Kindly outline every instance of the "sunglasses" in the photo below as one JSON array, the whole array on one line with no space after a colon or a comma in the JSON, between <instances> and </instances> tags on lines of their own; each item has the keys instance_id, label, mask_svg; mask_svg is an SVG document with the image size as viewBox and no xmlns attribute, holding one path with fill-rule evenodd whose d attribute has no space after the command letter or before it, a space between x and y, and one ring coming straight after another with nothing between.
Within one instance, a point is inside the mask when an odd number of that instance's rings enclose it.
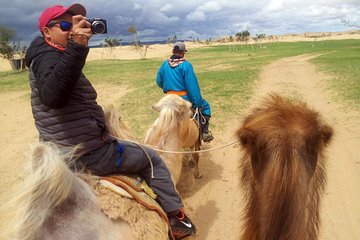
<instances>
[{"instance_id":1,"label":"sunglasses","mask_svg":"<svg viewBox=\"0 0 360 240\"><path fill-rule=\"evenodd\" d=\"M57 24L59 24L61 30L64 31L70 31L72 27L72 23L65 21L54 21L50 22L47 26L48 27L52 27L56 25Z\"/></svg>"}]
</instances>

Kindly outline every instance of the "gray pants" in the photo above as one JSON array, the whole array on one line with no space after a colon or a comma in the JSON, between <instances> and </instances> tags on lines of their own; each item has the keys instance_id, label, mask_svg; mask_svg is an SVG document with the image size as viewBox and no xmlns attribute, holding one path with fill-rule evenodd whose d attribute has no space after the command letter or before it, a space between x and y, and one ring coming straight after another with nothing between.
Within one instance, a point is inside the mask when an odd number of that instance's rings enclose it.
<instances>
[{"instance_id":1,"label":"gray pants","mask_svg":"<svg viewBox=\"0 0 360 240\"><path fill-rule=\"evenodd\" d=\"M175 189L174 185L172 181L170 173L164 162L157 153L153 150L144 146L140 147L136 144L124 141L118 140L120 146L123 146L123 152L121 153L119 166L117 168L117 173L130 174L136 174L140 175L153 190L157 195L158 201L161 206L166 213L169 213L177 210L182 207L183 207L182 202L178 194ZM153 168L153 179L151 176L152 171L150 161L152 162ZM149 156L146 155L145 150Z\"/></svg>"},{"instance_id":2,"label":"gray pants","mask_svg":"<svg viewBox=\"0 0 360 240\"><path fill-rule=\"evenodd\" d=\"M137 144L121 140L114 140L100 148L87 154L81 156L76 164L78 169L84 167L89 170L94 174L99 176L108 175L116 173L125 174L136 174L142 177L157 195L157 200L166 213L174 212L183 206L182 201L178 194L172 181L170 173L164 162L156 152L150 148L137 146ZM154 175L152 178L152 169ZM150 161L151 161L153 168L151 166Z\"/></svg>"}]
</instances>

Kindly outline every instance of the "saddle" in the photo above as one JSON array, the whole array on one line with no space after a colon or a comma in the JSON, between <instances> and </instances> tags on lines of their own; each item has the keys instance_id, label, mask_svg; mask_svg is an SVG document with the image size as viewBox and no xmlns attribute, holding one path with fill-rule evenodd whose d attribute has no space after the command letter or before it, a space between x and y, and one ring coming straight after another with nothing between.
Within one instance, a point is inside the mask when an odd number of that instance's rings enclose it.
<instances>
[{"instance_id":1,"label":"saddle","mask_svg":"<svg viewBox=\"0 0 360 240\"><path fill-rule=\"evenodd\" d=\"M171 226L169 221L167 215L156 201L156 195L146 182L137 175L125 174L120 175L111 175L99 177L96 186L93 186L93 189L98 197L98 199L100 202L100 207L105 214L109 217L113 219L119 218L123 218L123 210L116 209L118 206L110 206L106 195L109 195L109 190L115 198L110 197L114 200L112 205L119 205L124 204L124 202L118 203L119 197L125 197L122 199L129 199L128 201L134 200L140 204L146 209L150 211L155 212L164 222L168 227L169 238L174 240L174 238L170 230ZM133 225L131 226L139 229L139 226ZM138 221L137 225L141 225ZM147 216L149 217L149 213Z\"/></svg>"},{"instance_id":2,"label":"saddle","mask_svg":"<svg viewBox=\"0 0 360 240\"><path fill-rule=\"evenodd\" d=\"M110 175L106 176L100 177L99 184L103 187L112 191L124 197L131 199L133 199L149 210L157 212L160 217L164 219L169 224L167 214L163 211L161 207L156 201L156 195L151 188L147 185L145 181L141 179L138 175Z\"/></svg>"}]
</instances>

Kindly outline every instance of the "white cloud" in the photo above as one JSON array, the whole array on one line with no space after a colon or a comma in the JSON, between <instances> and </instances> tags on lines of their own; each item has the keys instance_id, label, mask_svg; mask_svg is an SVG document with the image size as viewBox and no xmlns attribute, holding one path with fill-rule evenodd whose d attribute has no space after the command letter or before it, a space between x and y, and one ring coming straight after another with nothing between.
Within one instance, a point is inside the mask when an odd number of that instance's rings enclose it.
<instances>
[{"instance_id":1,"label":"white cloud","mask_svg":"<svg viewBox=\"0 0 360 240\"><path fill-rule=\"evenodd\" d=\"M225 35L233 35L237 32L247 30L252 34L264 33L268 35L288 33L300 33L308 31L342 31L353 29L342 22L342 19L360 24L360 0L225 0L182 0L180 4L165 0L130 0L126 1L108 0L99 4L99 0L77 0L87 8L89 17L99 17L104 18L108 21L110 38L121 32L123 38L128 37L127 28L129 24L134 24L146 39L165 39L169 36L176 35L180 38L188 38L190 34L203 39ZM44 0L35 4L26 0L18 0L14 1L7 1L3 8L0 8L0 23L15 29L18 39L31 41L34 36L39 34L37 27L38 16L45 8L55 4L50 0ZM60 0L63 5L68 6L73 3L69 0ZM106 37L99 35L95 39Z\"/></svg>"},{"instance_id":2,"label":"white cloud","mask_svg":"<svg viewBox=\"0 0 360 240\"><path fill-rule=\"evenodd\" d=\"M139 31L138 30L138 34L140 37L144 37L153 36L155 33L156 35L158 31L154 29L145 29L147 30Z\"/></svg>"},{"instance_id":3,"label":"white cloud","mask_svg":"<svg viewBox=\"0 0 360 240\"><path fill-rule=\"evenodd\" d=\"M277 11L283 9L284 5L284 0L271 0L267 7L265 8L269 11Z\"/></svg>"},{"instance_id":4,"label":"white cloud","mask_svg":"<svg viewBox=\"0 0 360 240\"><path fill-rule=\"evenodd\" d=\"M186 18L189 21L204 21L206 18L204 12L200 11L196 11L194 12L193 12L187 15Z\"/></svg>"},{"instance_id":5,"label":"white cloud","mask_svg":"<svg viewBox=\"0 0 360 240\"><path fill-rule=\"evenodd\" d=\"M116 19L116 23L120 25L129 25L129 24L133 23L134 19L133 21L133 18L129 17L116 16L115 19Z\"/></svg>"},{"instance_id":6,"label":"white cloud","mask_svg":"<svg viewBox=\"0 0 360 240\"><path fill-rule=\"evenodd\" d=\"M170 4L166 4L166 5L160 8L161 13L162 12L166 12L173 9L173 6Z\"/></svg>"},{"instance_id":7,"label":"white cloud","mask_svg":"<svg viewBox=\"0 0 360 240\"><path fill-rule=\"evenodd\" d=\"M133 9L136 10L143 9L143 6L142 5L138 3L134 3L134 5Z\"/></svg>"},{"instance_id":8,"label":"white cloud","mask_svg":"<svg viewBox=\"0 0 360 240\"><path fill-rule=\"evenodd\" d=\"M212 2L208 2L203 5L200 6L196 9L199 11L201 11L205 13L206 12L213 12L220 11L221 9L221 7L219 3L215 1L210 1Z\"/></svg>"},{"instance_id":9,"label":"white cloud","mask_svg":"<svg viewBox=\"0 0 360 240\"><path fill-rule=\"evenodd\" d=\"M185 39L196 39L201 37L201 33L200 35L198 32L191 30L187 31L185 31L185 32L181 34Z\"/></svg>"},{"instance_id":10,"label":"white cloud","mask_svg":"<svg viewBox=\"0 0 360 240\"><path fill-rule=\"evenodd\" d=\"M235 32L239 32L244 31L249 29L251 25L251 23L247 21L243 22L233 24L233 26L234 30L238 30Z\"/></svg>"},{"instance_id":11,"label":"white cloud","mask_svg":"<svg viewBox=\"0 0 360 240\"><path fill-rule=\"evenodd\" d=\"M150 14L145 16L148 25L161 26L166 26L170 24L179 22L180 20L180 18L176 16L168 16L163 13L159 11L157 12L154 11Z\"/></svg>"},{"instance_id":12,"label":"white cloud","mask_svg":"<svg viewBox=\"0 0 360 240\"><path fill-rule=\"evenodd\" d=\"M206 13L210 13L220 11L221 9L221 7L219 3L215 1L211 1L197 7L196 10L190 13L186 16L186 19L190 21L205 21L206 19Z\"/></svg>"}]
</instances>

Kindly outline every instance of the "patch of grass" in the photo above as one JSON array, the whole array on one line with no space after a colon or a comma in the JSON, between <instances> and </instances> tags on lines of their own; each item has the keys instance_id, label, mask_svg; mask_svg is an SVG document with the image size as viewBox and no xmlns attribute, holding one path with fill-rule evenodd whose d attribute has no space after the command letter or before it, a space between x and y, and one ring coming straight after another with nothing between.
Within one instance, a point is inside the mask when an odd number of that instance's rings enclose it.
<instances>
[{"instance_id":1,"label":"patch of grass","mask_svg":"<svg viewBox=\"0 0 360 240\"><path fill-rule=\"evenodd\" d=\"M259 74L264 66L277 59L304 54L323 54L312 60L322 70L332 74L337 77L331 81L330 85L341 94L344 99L350 99L359 105L360 101L359 77L360 73L360 55L359 40L344 40L340 41L303 42L289 43L280 43L263 44L260 50L259 45L249 46L238 46L236 51L229 51L229 46L211 46L190 50L186 57L192 64L199 81L203 97L211 104L213 113L211 124L212 129L221 130L224 123L238 115L238 111L246 107L252 94L254 81L259 78ZM147 127L153 122L157 115L151 108L151 105L158 101L163 95L162 91L157 86L155 82L157 71L164 59L152 59L148 60L103 60L87 62L83 72L91 82L98 84L105 83L121 87L125 86L130 90L121 101L115 103L120 109L124 118L129 124L131 129L135 131L135 136L142 136ZM29 88L28 83L28 71L21 72L0 72L0 91L16 90Z\"/></svg>"},{"instance_id":2,"label":"patch of grass","mask_svg":"<svg viewBox=\"0 0 360 240\"><path fill-rule=\"evenodd\" d=\"M22 90L29 89L29 80L28 73L27 69L22 71L16 72L14 71L0 72L0 92L16 90Z\"/></svg>"},{"instance_id":3,"label":"patch of grass","mask_svg":"<svg viewBox=\"0 0 360 240\"><path fill-rule=\"evenodd\" d=\"M328 79L329 85L335 92L335 94L342 100L350 101L355 108L360 109L360 83L359 79L360 73L360 41L342 41L341 45L346 45L346 47L342 47L334 48L334 50L317 58L312 61L318 65L320 70L330 73L334 77L329 80Z\"/></svg>"},{"instance_id":4,"label":"patch of grass","mask_svg":"<svg viewBox=\"0 0 360 240\"><path fill-rule=\"evenodd\" d=\"M84 70L85 75L93 82L100 83L109 83L119 87L128 85L131 90L120 102L113 104L120 105L120 110L125 119L129 124L131 129L133 129L136 136L143 136L143 134L149 125L153 122L157 115L151 108L151 105L163 96L161 91L157 86L155 82L158 67L162 64L162 60L134 60L130 61L116 60L107 60L103 61L95 61L89 62Z\"/></svg>"}]
</instances>

